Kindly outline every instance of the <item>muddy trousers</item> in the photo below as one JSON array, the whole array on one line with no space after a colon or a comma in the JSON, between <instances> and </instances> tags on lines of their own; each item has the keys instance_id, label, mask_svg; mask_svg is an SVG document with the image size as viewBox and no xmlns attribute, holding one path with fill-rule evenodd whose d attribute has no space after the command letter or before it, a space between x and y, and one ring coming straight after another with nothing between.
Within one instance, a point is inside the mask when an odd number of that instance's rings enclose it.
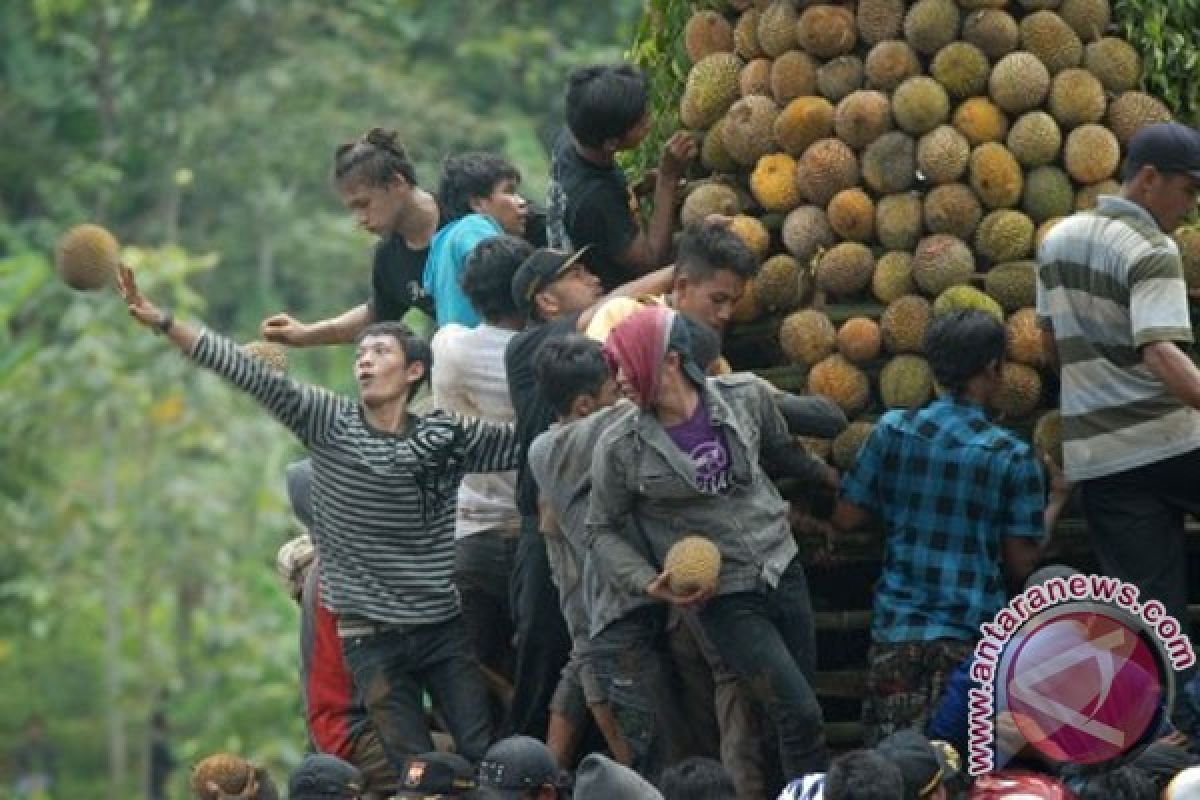
<instances>
[{"instance_id":1,"label":"muddy trousers","mask_svg":"<svg viewBox=\"0 0 1200 800\"><path fill-rule=\"evenodd\" d=\"M342 643L345 658L388 759L398 768L409 755L434 751L434 746L427 723L422 695L426 689L444 717L459 754L472 761L481 759L489 745L490 725L487 694L461 616L445 622L408 628L384 629L371 635L348 637Z\"/></svg>"},{"instance_id":2,"label":"muddy trousers","mask_svg":"<svg viewBox=\"0 0 1200 800\"><path fill-rule=\"evenodd\" d=\"M750 686L772 721L778 744L781 766L787 778L824 771L828 764L823 715L813 688L816 662L814 617L803 567L798 558L793 558L774 589L764 586L755 590L721 595L709 601L698 615L702 628L725 663Z\"/></svg>"}]
</instances>

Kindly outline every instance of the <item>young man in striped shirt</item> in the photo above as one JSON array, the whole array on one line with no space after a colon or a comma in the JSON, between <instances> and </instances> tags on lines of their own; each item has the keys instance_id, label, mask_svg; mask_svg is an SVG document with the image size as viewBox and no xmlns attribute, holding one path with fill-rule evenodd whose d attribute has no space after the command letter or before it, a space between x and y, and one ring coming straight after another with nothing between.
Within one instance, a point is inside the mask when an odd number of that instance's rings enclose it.
<instances>
[{"instance_id":1,"label":"young man in striped shirt","mask_svg":"<svg viewBox=\"0 0 1200 800\"><path fill-rule=\"evenodd\" d=\"M1123 169L1121 195L1100 197L1096 210L1078 213L1056 225L1040 247L1037 306L1048 355L1060 368L1065 478L1079 485L1091 540L1103 571L1139 586L1144 602L1154 597L1188 631L1187 550L1184 533L1184 513L1200 514L1200 412L1200 371L1181 347L1194 341L1179 249L1169 235L1196 206L1200 185L1200 132L1181 124L1161 123L1142 128L1131 140Z\"/></svg>"},{"instance_id":2,"label":"young man in striped shirt","mask_svg":"<svg viewBox=\"0 0 1200 800\"><path fill-rule=\"evenodd\" d=\"M464 473L514 470L518 452L512 426L493 425L440 412L419 419L407 411L409 397L427 376L431 361L428 345L399 323L376 323L360 333L354 368L360 394L357 401L290 380L215 333L178 322L140 295L129 268L121 267L120 286L131 313L142 325L160 331L195 362L221 375L252 396L306 445L313 462L313 535L318 554L322 604L339 615L338 628L345 656L390 761L401 765L406 755L433 751L422 704L422 692L427 689L442 710L460 754L474 761L482 757L488 743L487 696L467 638L452 580L455 494Z\"/></svg>"}]
</instances>

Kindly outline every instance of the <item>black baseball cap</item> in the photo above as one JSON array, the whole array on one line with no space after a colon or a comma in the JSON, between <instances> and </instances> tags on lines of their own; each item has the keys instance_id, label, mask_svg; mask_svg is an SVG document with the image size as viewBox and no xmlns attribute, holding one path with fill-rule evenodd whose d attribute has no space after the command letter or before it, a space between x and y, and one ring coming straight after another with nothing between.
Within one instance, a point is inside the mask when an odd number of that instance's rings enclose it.
<instances>
[{"instance_id":1,"label":"black baseball cap","mask_svg":"<svg viewBox=\"0 0 1200 800\"><path fill-rule=\"evenodd\" d=\"M586 245L573 252L544 248L535 250L518 268L513 278L512 287L513 300L520 313L528 314L534 306L533 297L578 262L582 256L590 250L591 245Z\"/></svg>"},{"instance_id":2,"label":"black baseball cap","mask_svg":"<svg viewBox=\"0 0 1200 800\"><path fill-rule=\"evenodd\" d=\"M1124 174L1130 176L1142 166L1152 166L1161 172L1186 174L1200 181L1200 131L1187 125L1171 122L1150 124L1142 128L1132 137L1127 150Z\"/></svg>"},{"instance_id":3,"label":"black baseball cap","mask_svg":"<svg viewBox=\"0 0 1200 800\"><path fill-rule=\"evenodd\" d=\"M478 768L478 796L484 800L517 800L523 792L548 785L558 787L563 785L562 773L552 753L544 743L532 737L517 735L500 740L487 751Z\"/></svg>"},{"instance_id":4,"label":"black baseball cap","mask_svg":"<svg viewBox=\"0 0 1200 800\"><path fill-rule=\"evenodd\" d=\"M454 753L432 752L408 757L400 771L395 798L459 797L476 787L473 766L463 757Z\"/></svg>"},{"instance_id":5,"label":"black baseball cap","mask_svg":"<svg viewBox=\"0 0 1200 800\"><path fill-rule=\"evenodd\" d=\"M352 765L333 755L321 753L309 754L291 774L288 785L289 800L332 800L336 798L356 798L361 796L364 781L359 770Z\"/></svg>"}]
</instances>

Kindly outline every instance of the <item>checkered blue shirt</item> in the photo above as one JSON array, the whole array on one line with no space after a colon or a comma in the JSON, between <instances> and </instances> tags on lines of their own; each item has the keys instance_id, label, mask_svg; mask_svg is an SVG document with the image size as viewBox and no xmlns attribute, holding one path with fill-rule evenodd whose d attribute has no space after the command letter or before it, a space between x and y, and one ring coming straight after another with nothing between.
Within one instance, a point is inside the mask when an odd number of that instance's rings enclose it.
<instances>
[{"instance_id":1,"label":"checkered blue shirt","mask_svg":"<svg viewBox=\"0 0 1200 800\"><path fill-rule=\"evenodd\" d=\"M873 513L885 530L884 569L875 597L872 636L876 642L930 641L941 638L975 640L981 624L991 619L1007 601L999 562L1003 537L1042 537L1045 496L1042 471L1029 446L1010 432L991 424L979 406L946 394L919 410L894 410L883 416L862 448L855 466L842 480L842 498Z\"/></svg>"}]
</instances>

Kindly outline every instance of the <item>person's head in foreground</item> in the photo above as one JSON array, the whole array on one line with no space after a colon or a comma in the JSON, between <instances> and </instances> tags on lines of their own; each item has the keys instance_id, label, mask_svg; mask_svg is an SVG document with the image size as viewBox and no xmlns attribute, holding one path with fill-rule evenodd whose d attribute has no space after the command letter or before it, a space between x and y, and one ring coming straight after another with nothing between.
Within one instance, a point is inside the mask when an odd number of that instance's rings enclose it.
<instances>
[{"instance_id":1,"label":"person's head in foreground","mask_svg":"<svg viewBox=\"0 0 1200 800\"><path fill-rule=\"evenodd\" d=\"M576 773L573 796L574 800L662 800L662 794L632 769L615 762L600 753L592 753L583 759Z\"/></svg>"},{"instance_id":2,"label":"person's head in foreground","mask_svg":"<svg viewBox=\"0 0 1200 800\"><path fill-rule=\"evenodd\" d=\"M1073 794L1061 783L1055 779L1046 775L1017 771L1000 771L986 774L978 777L968 794L968 800L1075 800Z\"/></svg>"},{"instance_id":3,"label":"person's head in foreground","mask_svg":"<svg viewBox=\"0 0 1200 800\"><path fill-rule=\"evenodd\" d=\"M194 796L200 800L230 800L235 797L244 800L278 800L278 790L267 771L238 756L227 753L218 753L206 757L194 767L191 777L191 789Z\"/></svg>"},{"instance_id":4,"label":"person's head in foreground","mask_svg":"<svg viewBox=\"0 0 1200 800\"><path fill-rule=\"evenodd\" d=\"M825 800L903 800L905 796L903 775L897 766L874 750L858 749L843 754L832 761L825 780L823 796Z\"/></svg>"},{"instance_id":5,"label":"person's head in foreground","mask_svg":"<svg viewBox=\"0 0 1200 800\"><path fill-rule=\"evenodd\" d=\"M1166 789L1162 793L1163 800L1195 800L1200 797L1200 766L1194 766L1186 769L1177 774L1167 785Z\"/></svg>"},{"instance_id":6,"label":"person's head in foreground","mask_svg":"<svg viewBox=\"0 0 1200 800\"><path fill-rule=\"evenodd\" d=\"M1076 794L1077 800L1108 800L1113 797L1122 800L1158 800L1159 793L1151 776L1131 764L1120 767L1087 777L1077 789Z\"/></svg>"},{"instance_id":7,"label":"person's head in foreground","mask_svg":"<svg viewBox=\"0 0 1200 800\"><path fill-rule=\"evenodd\" d=\"M732 778L729 773L719 761L711 758L690 757L664 770L658 781L658 787L664 800L736 800L737 794Z\"/></svg>"},{"instance_id":8,"label":"person's head in foreground","mask_svg":"<svg viewBox=\"0 0 1200 800\"><path fill-rule=\"evenodd\" d=\"M895 732L878 743L875 750L901 769L905 788L905 800L946 800L948 793L944 783L958 773L957 755L952 749L937 747L915 730L908 729Z\"/></svg>"},{"instance_id":9,"label":"person's head in foreground","mask_svg":"<svg viewBox=\"0 0 1200 800\"><path fill-rule=\"evenodd\" d=\"M431 752L408 757L399 773L395 797L404 800L426 800L448 798L473 798L476 784L474 767L463 757L454 753Z\"/></svg>"},{"instance_id":10,"label":"person's head in foreground","mask_svg":"<svg viewBox=\"0 0 1200 800\"><path fill-rule=\"evenodd\" d=\"M553 800L560 796L560 789L564 783L560 770L552 753L544 743L531 737L518 735L506 738L497 742L487 751L479 765L477 775L477 796L483 800Z\"/></svg>"},{"instance_id":11,"label":"person's head in foreground","mask_svg":"<svg viewBox=\"0 0 1200 800\"><path fill-rule=\"evenodd\" d=\"M288 784L288 800L351 800L361 796L364 783L363 777L358 769L344 760L329 754L316 753L307 755L301 763L291 774Z\"/></svg>"}]
</instances>

